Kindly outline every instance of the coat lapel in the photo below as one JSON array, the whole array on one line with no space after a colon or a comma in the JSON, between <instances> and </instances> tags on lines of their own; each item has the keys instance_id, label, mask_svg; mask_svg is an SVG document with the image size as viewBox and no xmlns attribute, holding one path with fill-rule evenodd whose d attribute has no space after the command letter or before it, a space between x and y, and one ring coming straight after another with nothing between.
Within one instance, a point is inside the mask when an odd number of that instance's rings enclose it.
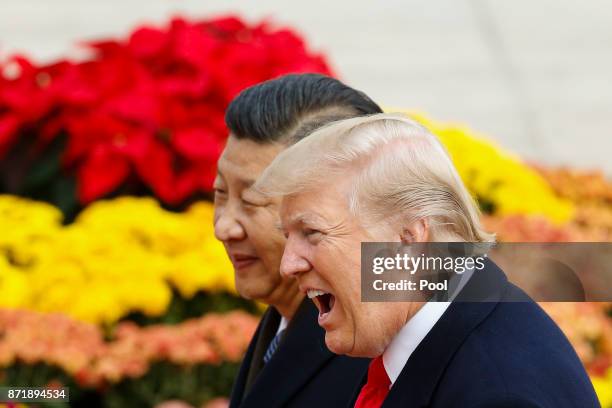
<instances>
[{"instance_id":1,"label":"coat lapel","mask_svg":"<svg viewBox=\"0 0 612 408\"><path fill-rule=\"evenodd\" d=\"M238 408L253 383L257 373L253 370L259 371L263 362L258 362L261 358L262 352L260 352L262 345L265 341L264 337L269 337L269 328L274 324L273 320L280 320L280 317L274 308L269 307L264 314L250 343L244 358L233 386L230 402L230 408Z\"/></svg>"},{"instance_id":2,"label":"coat lapel","mask_svg":"<svg viewBox=\"0 0 612 408\"><path fill-rule=\"evenodd\" d=\"M326 348L324 341L324 331L316 323L318 311L311 301L305 299L290 322L284 339L272 358L260 373L251 390L245 397L244 402L246 406L262 406L273 407L286 405L295 393L299 391L320 368L335 355Z\"/></svg>"},{"instance_id":3,"label":"coat lapel","mask_svg":"<svg viewBox=\"0 0 612 408\"><path fill-rule=\"evenodd\" d=\"M501 299L508 285L505 275L493 262L488 261L487 267L472 277L458 298L454 301L411 355L384 402L383 407L407 406L412 407L425 407L429 405L439 381L455 353L469 335L492 311ZM475 302L476 294L483 298L483 302ZM461 302L462 294L472 302Z\"/></svg>"},{"instance_id":4,"label":"coat lapel","mask_svg":"<svg viewBox=\"0 0 612 408\"><path fill-rule=\"evenodd\" d=\"M245 385L243 398L248 394L264 366L263 357L270 343L276 334L280 323L281 315L272 307L270 307L262 319L261 325L261 329L257 338L250 363Z\"/></svg>"},{"instance_id":5,"label":"coat lapel","mask_svg":"<svg viewBox=\"0 0 612 408\"><path fill-rule=\"evenodd\" d=\"M367 382L368 369L366 371L360 382L356 385L353 394L353 396L346 408L353 408L356 402L363 387Z\"/></svg>"}]
</instances>

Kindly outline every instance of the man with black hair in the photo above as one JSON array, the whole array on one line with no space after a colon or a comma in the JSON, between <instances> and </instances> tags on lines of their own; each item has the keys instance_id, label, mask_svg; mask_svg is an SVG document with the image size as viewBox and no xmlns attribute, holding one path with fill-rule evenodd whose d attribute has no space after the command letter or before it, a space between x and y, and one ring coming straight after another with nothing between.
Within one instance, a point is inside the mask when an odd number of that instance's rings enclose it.
<instances>
[{"instance_id":1,"label":"man with black hair","mask_svg":"<svg viewBox=\"0 0 612 408\"><path fill-rule=\"evenodd\" d=\"M382 112L380 107L364 94L333 78L317 74L288 75L253 86L240 93L231 103L226 112L226 123L230 131L226 146L219 160L215 184L215 236L222 241L234 267L236 288L241 296L269 305L246 353L232 392L230 407L333 407L346 405L350 400L360 379L367 369L369 360L335 355L325 347L324 332L317 322L318 309L299 292L295 280L281 277L279 270L285 239L279 228L279 199L265 197L251 188L257 178L277 154L316 128L336 120Z\"/></svg>"}]
</instances>

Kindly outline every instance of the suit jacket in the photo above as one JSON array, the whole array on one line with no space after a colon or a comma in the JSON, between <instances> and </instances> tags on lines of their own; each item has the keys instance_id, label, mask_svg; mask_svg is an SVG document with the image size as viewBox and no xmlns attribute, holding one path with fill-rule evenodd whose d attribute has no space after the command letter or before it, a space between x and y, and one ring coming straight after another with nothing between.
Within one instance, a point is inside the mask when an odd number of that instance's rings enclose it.
<instances>
[{"instance_id":1,"label":"suit jacket","mask_svg":"<svg viewBox=\"0 0 612 408\"><path fill-rule=\"evenodd\" d=\"M367 371L369 360L336 355L329 351L324 342L324 331L317 323L318 310L310 300L305 299L299 307L287 328L282 340L270 361L264 365L263 356L278 327L280 315L273 307L268 308L250 344L233 387L230 403L230 408L245 407L313 407L317 408L345 406L350 400L361 378Z\"/></svg>"},{"instance_id":2,"label":"suit jacket","mask_svg":"<svg viewBox=\"0 0 612 408\"><path fill-rule=\"evenodd\" d=\"M600 406L591 383L573 348L558 327L541 308L517 287L508 282L502 271L490 260L483 271L475 273L457 299L453 302L412 354L389 392L382 407L431 407L438 408L505 407L588 408ZM476 295L485 297L486 302L461 302L462 295L467 299L476 299ZM352 402L349 406L353 406L361 387L357 389ZM508 299L521 300L516 302L503 302ZM361 386L367 378L362 377Z\"/></svg>"}]
</instances>

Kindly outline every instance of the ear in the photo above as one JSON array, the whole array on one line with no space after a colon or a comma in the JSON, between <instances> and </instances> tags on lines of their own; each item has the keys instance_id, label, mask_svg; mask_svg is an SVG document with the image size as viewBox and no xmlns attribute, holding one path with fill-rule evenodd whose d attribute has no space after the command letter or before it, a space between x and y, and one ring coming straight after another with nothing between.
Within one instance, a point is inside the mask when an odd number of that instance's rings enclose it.
<instances>
[{"instance_id":1,"label":"ear","mask_svg":"<svg viewBox=\"0 0 612 408\"><path fill-rule=\"evenodd\" d=\"M418 219L403 228L400 236L401 242L409 244L409 243L420 242L428 242L429 238L429 224L427 219Z\"/></svg>"}]
</instances>

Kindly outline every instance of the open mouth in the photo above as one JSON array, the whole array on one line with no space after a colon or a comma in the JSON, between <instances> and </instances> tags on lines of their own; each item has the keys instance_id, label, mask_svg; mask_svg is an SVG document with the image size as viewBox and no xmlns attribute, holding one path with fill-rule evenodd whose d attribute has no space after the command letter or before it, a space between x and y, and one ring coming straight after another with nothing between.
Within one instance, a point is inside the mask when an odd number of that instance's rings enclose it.
<instances>
[{"instance_id":1,"label":"open mouth","mask_svg":"<svg viewBox=\"0 0 612 408\"><path fill-rule=\"evenodd\" d=\"M335 303L335 297L333 294L324 292L320 290L311 289L307 291L307 295L315 304L319 311L319 319L326 317L328 313L330 313Z\"/></svg>"}]
</instances>

